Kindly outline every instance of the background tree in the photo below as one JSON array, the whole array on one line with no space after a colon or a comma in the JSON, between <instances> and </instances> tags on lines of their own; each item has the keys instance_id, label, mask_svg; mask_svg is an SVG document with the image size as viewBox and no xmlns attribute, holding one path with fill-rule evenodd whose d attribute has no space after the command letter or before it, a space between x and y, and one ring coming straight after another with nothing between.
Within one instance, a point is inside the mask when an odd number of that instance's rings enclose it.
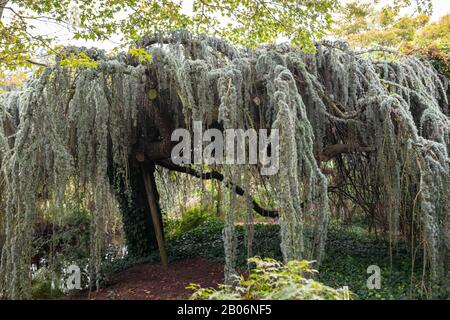
<instances>
[{"instance_id":1,"label":"background tree","mask_svg":"<svg viewBox=\"0 0 450 320\"><path fill-rule=\"evenodd\" d=\"M332 34L347 41L354 47L360 48L382 46L395 49L402 53L418 55L432 62L439 72L449 77L450 73L449 69L450 25L450 15L445 15L435 22L430 23L430 3L423 2L412 12L405 13L405 8L411 5L410 1L397 1L383 6L379 6L379 1L370 0L365 2L355 1L349 2L339 8L336 20L336 27L332 29Z\"/></svg>"},{"instance_id":2,"label":"background tree","mask_svg":"<svg viewBox=\"0 0 450 320\"><path fill-rule=\"evenodd\" d=\"M331 22L331 12L337 4L337 0L299 1L290 0L272 1L224 1L196 0L183 7L183 1L105 0L86 1L82 0L44 1L20 0L0 0L0 33L1 37L0 54L0 62L4 68L14 69L35 64L34 55L40 48L53 53L55 42L52 35L42 35L35 32L38 24L52 28L56 25L62 25L72 30L72 38L96 41L105 41L117 35L120 39L117 45L128 45L139 39L143 34L183 29L203 33L220 35L237 43L252 46L273 42L281 36L300 46L311 49L313 40L321 37L329 27Z\"/></svg>"},{"instance_id":3,"label":"background tree","mask_svg":"<svg viewBox=\"0 0 450 320\"><path fill-rule=\"evenodd\" d=\"M345 4L339 8L339 14L337 18L337 26L333 31L334 34L347 40L351 45L359 47L365 47L377 45L392 47L397 47L402 43L414 40L416 30L426 25L430 19L427 11L417 10L415 14L403 15L401 10L409 5L410 2L400 1L380 7L378 0L372 1L352 1Z\"/></svg>"},{"instance_id":4,"label":"background tree","mask_svg":"<svg viewBox=\"0 0 450 320\"><path fill-rule=\"evenodd\" d=\"M405 53L418 55L430 61L437 70L448 78L450 79L450 14L447 14L438 21L427 25L421 29L418 30L415 35L414 40L406 43L401 46L400 50Z\"/></svg>"}]
</instances>

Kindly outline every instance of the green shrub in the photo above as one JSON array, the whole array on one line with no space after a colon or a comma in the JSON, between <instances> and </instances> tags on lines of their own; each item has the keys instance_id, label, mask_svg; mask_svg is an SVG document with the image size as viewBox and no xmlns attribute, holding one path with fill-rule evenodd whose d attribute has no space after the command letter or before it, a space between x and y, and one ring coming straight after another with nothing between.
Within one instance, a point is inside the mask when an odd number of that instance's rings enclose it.
<instances>
[{"instance_id":1,"label":"green shrub","mask_svg":"<svg viewBox=\"0 0 450 320\"><path fill-rule=\"evenodd\" d=\"M60 285L63 283L65 275L65 268L73 264L78 266L82 269L81 278L82 287L86 286L89 280L85 267L89 264L90 252L90 216L88 211L80 208L75 208L68 211L61 221L53 222L49 219L43 219L36 227L34 231L33 241L34 255L33 253L32 263L37 270L33 273L32 290L33 297L36 299L49 299L56 298L62 294Z\"/></svg>"},{"instance_id":2,"label":"green shrub","mask_svg":"<svg viewBox=\"0 0 450 320\"><path fill-rule=\"evenodd\" d=\"M62 231L56 235L56 240L62 243L62 247L61 254L65 261L81 263L86 261L90 256L90 246L91 218L88 211L80 209L71 211L69 215L62 221Z\"/></svg>"},{"instance_id":3,"label":"green shrub","mask_svg":"<svg viewBox=\"0 0 450 320\"><path fill-rule=\"evenodd\" d=\"M75 263L80 266L86 264L90 254L90 219L89 212L85 210L77 208L69 211L63 219L56 224L49 221L42 221L36 229L33 239L34 254L33 258L33 262L40 265L41 260L48 262L53 260L54 264L53 266L60 270L66 263Z\"/></svg>"},{"instance_id":4,"label":"green shrub","mask_svg":"<svg viewBox=\"0 0 450 320\"><path fill-rule=\"evenodd\" d=\"M58 288L59 280L55 280L55 276L50 270L45 267L41 267L33 276L32 283L32 298L36 300L58 299L64 295L62 291Z\"/></svg>"},{"instance_id":5,"label":"green shrub","mask_svg":"<svg viewBox=\"0 0 450 320\"><path fill-rule=\"evenodd\" d=\"M167 219L165 223L166 234L168 238L175 237L179 236L197 228L203 224L209 221L216 221L221 220L213 214L209 208L204 208L200 206L194 206L186 211L180 219Z\"/></svg>"},{"instance_id":6,"label":"green shrub","mask_svg":"<svg viewBox=\"0 0 450 320\"><path fill-rule=\"evenodd\" d=\"M285 264L272 259L262 259L258 257L248 259L248 262L255 265L248 277L242 276L238 276L236 286L232 286L221 285L218 290L201 288L199 285L191 284L188 288L193 289L195 291L191 298L194 299L203 299L220 300L224 299L247 300L336 300L351 299L352 293L346 289L334 289L314 280L313 276L318 272L310 268L312 263L305 260L299 261L291 261Z\"/></svg>"}]
</instances>

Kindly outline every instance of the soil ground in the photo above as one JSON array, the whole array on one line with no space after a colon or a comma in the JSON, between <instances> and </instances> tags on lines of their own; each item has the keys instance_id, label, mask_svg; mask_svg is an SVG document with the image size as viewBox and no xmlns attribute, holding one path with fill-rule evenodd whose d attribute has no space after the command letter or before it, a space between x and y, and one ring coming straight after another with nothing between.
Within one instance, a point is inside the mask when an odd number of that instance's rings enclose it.
<instances>
[{"instance_id":1,"label":"soil ground","mask_svg":"<svg viewBox=\"0 0 450 320\"><path fill-rule=\"evenodd\" d=\"M223 282L223 272L224 268L223 263L211 261L201 258L185 259L169 263L168 269L164 269L159 263L153 263L137 265L116 274L112 277L110 285L101 289L97 292L93 292L83 291L75 295L69 296L68 299L72 299L81 300L85 299L100 300L119 300L123 299L130 300L158 300L187 299L193 292L185 287L192 283L198 284L204 287L210 287L217 288L218 284Z\"/></svg>"}]
</instances>

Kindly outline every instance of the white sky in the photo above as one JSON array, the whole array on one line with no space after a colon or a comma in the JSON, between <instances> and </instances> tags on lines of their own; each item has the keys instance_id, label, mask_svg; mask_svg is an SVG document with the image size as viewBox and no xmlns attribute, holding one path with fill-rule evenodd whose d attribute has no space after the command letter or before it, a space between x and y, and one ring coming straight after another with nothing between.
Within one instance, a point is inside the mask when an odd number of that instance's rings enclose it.
<instances>
[{"instance_id":1,"label":"white sky","mask_svg":"<svg viewBox=\"0 0 450 320\"><path fill-rule=\"evenodd\" d=\"M102 48L106 50L111 50L119 44L119 36L113 37L110 40L102 42L98 41L92 41L76 40L72 39L72 33L70 29L65 26L45 22L38 22L34 31L34 33L51 36L55 38L58 43L65 45L70 45ZM433 4L433 10L432 21L437 21L441 17L449 13L450 13L450 0L432 0ZM187 13L191 12L192 4L192 0L187 0L183 1L182 0L184 12ZM389 0L381 0L380 5L390 2ZM8 19L8 14L6 11L4 19ZM342 0L343 3L349 0Z\"/></svg>"}]
</instances>

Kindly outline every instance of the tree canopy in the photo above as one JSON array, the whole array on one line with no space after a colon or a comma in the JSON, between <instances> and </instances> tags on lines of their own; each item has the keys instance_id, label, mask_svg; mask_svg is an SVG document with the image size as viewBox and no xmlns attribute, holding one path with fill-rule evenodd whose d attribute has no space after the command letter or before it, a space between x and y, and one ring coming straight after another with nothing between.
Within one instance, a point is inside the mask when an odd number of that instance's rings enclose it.
<instances>
[{"instance_id":1,"label":"tree canopy","mask_svg":"<svg viewBox=\"0 0 450 320\"><path fill-rule=\"evenodd\" d=\"M54 1L50 0L43 1L3 0L0 4L0 30L1 34L0 59L2 66L12 69L33 64L35 51L42 49L54 53L56 44L51 34L45 35L34 32L40 22L49 26L62 25L71 29L73 39L100 41L110 39L115 35L119 35L118 45L129 45L147 33L164 32L180 29L185 29L195 32L214 34L228 39L235 43L254 47L261 44L275 42L281 35L295 44L310 50L313 46L313 40L323 35L331 23L331 12L338 2L334 0L304 1L285 0L279 1L227 1L195 0L185 9L181 1L98 0L93 1L77 0Z\"/></svg>"}]
</instances>

